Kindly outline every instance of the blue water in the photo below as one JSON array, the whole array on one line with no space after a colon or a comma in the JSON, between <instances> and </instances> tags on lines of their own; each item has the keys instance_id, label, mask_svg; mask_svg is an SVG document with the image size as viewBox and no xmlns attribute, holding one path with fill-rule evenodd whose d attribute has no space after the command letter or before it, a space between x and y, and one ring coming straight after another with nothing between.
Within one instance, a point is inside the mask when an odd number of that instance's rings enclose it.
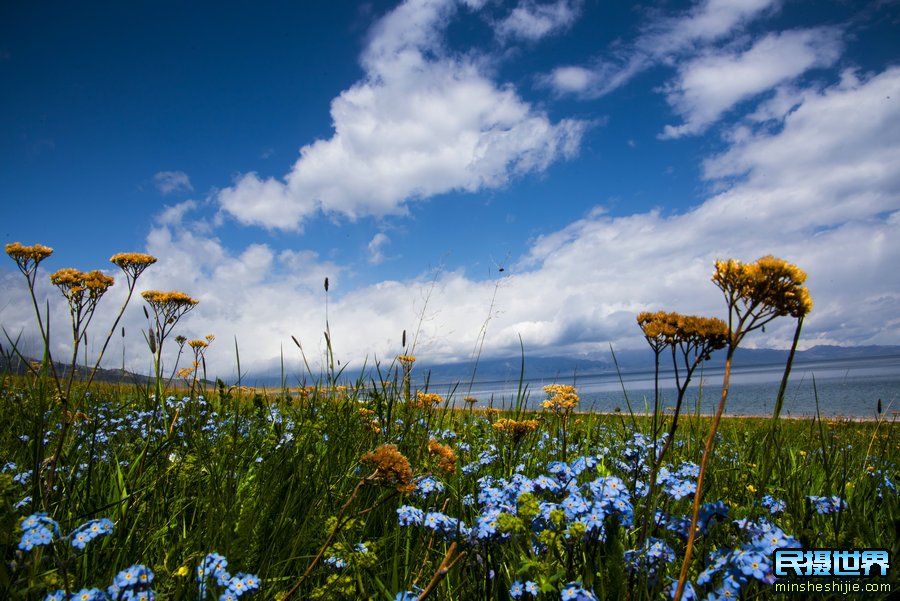
<instances>
[{"instance_id":1,"label":"blue water","mask_svg":"<svg viewBox=\"0 0 900 601\"><path fill-rule=\"evenodd\" d=\"M876 418L877 402L881 400L883 417L900 417L900 356L890 357L803 363L794 364L785 396L782 416L812 417L818 412L823 416L841 416L859 418ZM581 399L580 410L606 412L620 410L627 413L626 393L632 410L638 414L652 409L654 398L653 372L623 374L621 383L617 374L560 379L556 383L576 385ZM780 365L745 367L736 366L733 370L725 414L737 416L767 416L772 414L784 367ZM718 406L723 374L721 369L696 372L684 400L682 412L695 412L698 407L702 414L713 414ZM510 406L515 399L519 381L475 383L471 394L481 401L478 406ZM536 409L545 397L541 387L554 382L550 380L526 380L529 393L526 406ZM677 397L673 379L663 377L661 381L662 408L673 408Z\"/></svg>"}]
</instances>

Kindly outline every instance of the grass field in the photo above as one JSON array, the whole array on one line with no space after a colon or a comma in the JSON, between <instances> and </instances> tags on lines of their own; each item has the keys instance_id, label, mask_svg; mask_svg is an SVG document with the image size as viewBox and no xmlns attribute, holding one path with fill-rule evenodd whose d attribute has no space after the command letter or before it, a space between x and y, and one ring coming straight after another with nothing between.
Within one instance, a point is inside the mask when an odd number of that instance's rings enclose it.
<instances>
[{"instance_id":1,"label":"grass field","mask_svg":"<svg viewBox=\"0 0 900 601\"><path fill-rule=\"evenodd\" d=\"M401 591L416 599L436 578L432 594L438 599L504 599L513 597L566 598L609 598L654 599L670 592L679 568L708 418L684 418L649 498L652 418L552 412L530 414L449 407L447 400L413 393L407 401L396 369L393 379L375 387L311 388L304 395L283 397L210 390L205 398L169 397L160 409L149 395L107 388L90 397L75 419L53 482L47 482L47 465L63 426L58 410L48 406L39 380L7 379L0 395L6 426L1 433L3 598L42 598L55 590L107 589L121 571L140 563L156 575L149 588L165 599L197 599L202 589L196 570L210 552L227 557L229 573L253 573L261 598L276 598L296 588L295 599L394 599ZM784 420L771 440L771 419L724 419L703 499L704 516L689 579L697 593L753 598L771 593L771 549L765 537L790 546L890 549L896 558L900 517L896 488L899 439L894 422ZM42 511L58 525L49 543L22 550L22 517ZM113 527L78 549L71 531L106 517ZM228 580L208 579L210 599L228 592Z\"/></svg>"}]
</instances>

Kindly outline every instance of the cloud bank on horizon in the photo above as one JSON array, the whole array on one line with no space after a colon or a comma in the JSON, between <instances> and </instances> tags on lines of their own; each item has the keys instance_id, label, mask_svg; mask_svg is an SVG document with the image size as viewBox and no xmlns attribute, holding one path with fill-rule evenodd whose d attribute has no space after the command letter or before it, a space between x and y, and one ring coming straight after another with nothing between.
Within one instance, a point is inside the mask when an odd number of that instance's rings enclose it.
<instances>
[{"instance_id":1,"label":"cloud bank on horizon","mask_svg":"<svg viewBox=\"0 0 900 601\"><path fill-rule=\"evenodd\" d=\"M379 18L369 30L359 61L364 76L332 98L330 138L298 141L301 153L283 177L243 172L229 186L166 206L151 224L145 250L161 260L141 278L143 288L182 289L202 301L183 323L199 337L212 332L227 342L210 347L210 361L226 367L233 363L232 335L240 342L242 363L260 371L278 362L279 349L292 353L294 334L313 358L322 356L325 317L323 279L332 280L328 314L337 357L354 365L396 357L404 328L416 342L416 354L431 362L467 360L485 331L485 356L515 355L522 340L528 353L592 355L613 346L634 348L644 345L634 319L638 311L663 310L722 316L722 295L709 281L716 258L750 260L772 253L805 268L815 307L804 327L804 344L900 344L900 186L900 67L895 53L880 70L861 69L848 54L853 35L849 24L811 22L807 27L771 28L782 3L771 0L701 0L679 12L651 11L613 43L511 83L500 76L506 64L574 32L584 14L583 2L521 0L508 6L486 1L406 0ZM698 173L698 200L667 208L662 197L649 210L629 211L596 201L577 219L528 237L525 250L489 277L477 277L460 266L444 269L415 265L409 273L352 286L352 273L402 260L415 261L416 248L404 248L396 219L416 219L419 211L453 211L459 195L494 194L526 178L553 178L556 170L592 154L587 135L603 136L604 125L620 116L601 102L629 89L669 108L653 143L663 145L710 136ZM378 232L364 243L368 260L353 265L304 246L305 230L324 218L350 230L366 219L378 222ZM494 37L465 48L451 41L454 24L472 17L489 26ZM162 194L191 193L191 180L183 170L159 171L153 179ZM788 346L793 326L784 322L750 343L760 346ZM28 304L8 303L2 315L8 327L29 323ZM221 233L230 223L254 240L239 244ZM649 90L641 79L652 72L665 78ZM134 310L126 327L139 330L143 318ZM0 274L8 291L19 285L9 272ZM140 349L129 349L129 363L145 361ZM295 235L293 249L274 242ZM597 180L616 177L597 166ZM554 211L554 199L544 200L543 211Z\"/></svg>"}]
</instances>

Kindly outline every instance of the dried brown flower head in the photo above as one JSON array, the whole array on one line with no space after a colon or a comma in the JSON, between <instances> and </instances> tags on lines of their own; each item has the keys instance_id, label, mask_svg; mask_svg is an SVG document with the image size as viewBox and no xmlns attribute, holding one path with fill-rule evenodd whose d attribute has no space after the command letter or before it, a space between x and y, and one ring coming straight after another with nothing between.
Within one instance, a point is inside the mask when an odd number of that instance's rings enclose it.
<instances>
[{"instance_id":1,"label":"dried brown flower head","mask_svg":"<svg viewBox=\"0 0 900 601\"><path fill-rule=\"evenodd\" d=\"M455 472L457 459L455 452L451 447L439 443L435 438L431 438L427 447L429 454L436 456L438 460L438 468L449 474Z\"/></svg>"},{"instance_id":2,"label":"dried brown flower head","mask_svg":"<svg viewBox=\"0 0 900 601\"><path fill-rule=\"evenodd\" d=\"M409 462L394 444L384 444L360 457L362 462L372 464L375 469L374 479L394 488L398 491L405 494L413 491L416 487Z\"/></svg>"}]
</instances>

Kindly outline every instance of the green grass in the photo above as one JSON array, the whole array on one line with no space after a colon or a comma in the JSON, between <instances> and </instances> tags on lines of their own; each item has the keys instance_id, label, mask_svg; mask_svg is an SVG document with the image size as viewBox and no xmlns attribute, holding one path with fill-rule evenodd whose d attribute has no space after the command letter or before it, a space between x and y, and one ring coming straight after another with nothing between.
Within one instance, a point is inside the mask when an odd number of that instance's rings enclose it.
<instances>
[{"instance_id":1,"label":"green grass","mask_svg":"<svg viewBox=\"0 0 900 601\"><path fill-rule=\"evenodd\" d=\"M690 514L690 499L658 493L652 504L634 493L648 469L647 455L635 445L634 434L650 435L650 418L572 413L561 437L562 416L519 411L495 412L450 408L462 400L452 398L432 409L413 408L406 402L399 370L392 370L390 382L285 396L207 390L206 400L173 398L153 422L156 403L143 391L103 387L86 397L64 443L50 490L48 468L60 432L61 410L38 378L6 378L0 393L0 408L6 425L0 432L0 462L16 464L1 475L0 598L41 599L50 590L108 586L118 571L139 562L155 572L153 587L162 599L196 599L195 567L213 550L229 558L229 571L255 573L262 579L261 598L276 598L298 584L296 598L392 599L400 591L425 589L443 561L465 554L439 578L431 594L438 599L506 599L512 582L530 580L541 586L543 598L558 598L566 583L580 581L601 598L661 598L678 574L685 539L664 527L651 534L669 544L676 557L652 576L627 572L623 552L636 548L650 505L672 519ZM770 419L733 418L722 421L702 500L724 502L730 514L699 539L690 574L694 582L710 552L739 545L746 537L732 520L765 517L807 547L883 548L898 558L898 494L884 482L897 482L899 440L895 422L781 420L772 440ZM486 508L473 500L487 487L482 477L511 480L547 475L552 462L588 456L598 461L576 479L581 485L596 477L619 476L631 492L635 520L631 524L611 511L605 521L605 537L584 537L572 520L557 516L533 539L529 502L565 499L545 492L513 500L490 540L473 540L456 531L445 537L421 526L400 527L397 510L402 504L443 513L473 527ZM62 540L26 552L18 549L21 518L36 511L48 512L65 534L87 520L106 516L115 522L112 535L96 539L79 552ZM374 470L359 458L383 443L394 443L409 461L416 479L430 475L444 485L444 492L423 499L400 493L387 481L375 477L354 488ZM686 462L698 464L710 419L684 415L665 462L673 472ZM491 424L501 416L540 419L540 428L515 442ZM432 437L456 450L458 467L451 475L440 470L426 446ZM809 495L842 497L847 506L835 514L819 515L808 502ZM772 587L751 580L742 589L743 598L768 597ZM774 517L759 503L765 493L785 501L786 511ZM306 577L301 580L337 525L332 542ZM337 570L323 560L338 555L349 565ZM27 473L27 482L12 482L13 475ZM771 475L764 480L762 466L771 466ZM531 547L538 539L544 548L540 553ZM353 551L362 542L369 552Z\"/></svg>"}]
</instances>

